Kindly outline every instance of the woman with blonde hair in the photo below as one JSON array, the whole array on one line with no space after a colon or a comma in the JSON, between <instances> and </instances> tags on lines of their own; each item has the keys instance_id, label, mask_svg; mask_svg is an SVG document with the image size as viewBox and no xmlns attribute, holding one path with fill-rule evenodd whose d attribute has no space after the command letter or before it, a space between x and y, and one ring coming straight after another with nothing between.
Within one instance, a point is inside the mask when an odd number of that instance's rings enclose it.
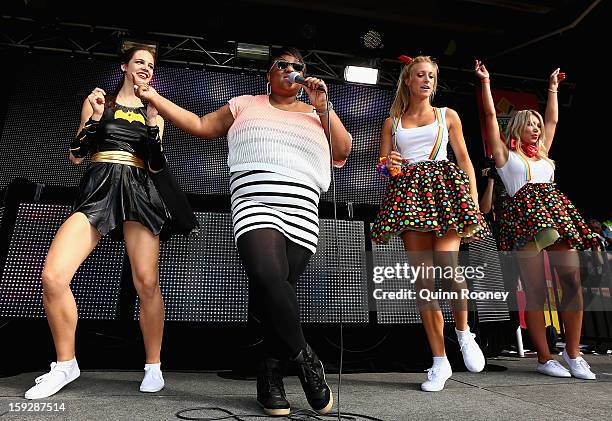
<instances>
[{"instance_id":1,"label":"woman with blonde hair","mask_svg":"<svg viewBox=\"0 0 612 421\"><path fill-rule=\"evenodd\" d=\"M583 306L579 257L576 251L597 247L597 240L573 204L554 185L555 164L548 156L555 134L558 117L558 105L557 94L560 82L566 77L558 68L550 74L547 105L544 119L536 110L522 110L513 115L506 128L505 141L501 136L490 86L489 73L484 64L477 60L475 64L475 71L482 84L482 97L488 143L499 174L510 197L501 217L499 245L502 251L515 251L526 295L526 305L525 318L529 334L538 354L537 371L546 375L558 377L577 377L583 379L596 379L588 364L580 355L579 344L582 321ZM546 249L551 264L556 270L563 292L560 308L565 331L566 344L563 357L570 367L569 371L551 356L546 338L543 308L548 291L543 258Z\"/></svg>"},{"instance_id":2,"label":"woman with blonde hair","mask_svg":"<svg viewBox=\"0 0 612 421\"><path fill-rule=\"evenodd\" d=\"M461 239L474 239L489 234L477 205L478 199L474 170L466 148L460 119L456 111L446 107L438 108L431 104L438 83L438 66L429 56L419 56L413 59L401 55L405 65L400 74L395 99L382 129L378 170L389 177L386 195L372 229L373 241L384 243L394 236L401 236L412 266L456 268ZM423 271L416 280L417 300L421 317L433 356L433 366L428 372L428 379L420 387L425 391L440 391L453 373L446 355L444 340L444 319L437 300L421 299L423 290L434 291L435 280L430 271ZM466 289L465 280L443 279L443 287L453 293L451 303L456 333L466 367L473 372L483 371L485 359L468 326L466 301L460 293ZM457 159L457 165L447 159L447 145L450 144Z\"/></svg>"}]
</instances>

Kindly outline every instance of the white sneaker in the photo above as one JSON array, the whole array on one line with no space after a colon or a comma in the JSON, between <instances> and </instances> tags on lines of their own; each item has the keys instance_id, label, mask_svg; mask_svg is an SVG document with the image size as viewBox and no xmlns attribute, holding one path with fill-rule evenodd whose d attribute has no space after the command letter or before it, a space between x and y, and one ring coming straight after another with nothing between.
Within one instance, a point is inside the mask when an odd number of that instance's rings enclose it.
<instances>
[{"instance_id":1,"label":"white sneaker","mask_svg":"<svg viewBox=\"0 0 612 421\"><path fill-rule=\"evenodd\" d=\"M575 377L580 379L591 380L595 380L596 376L590 369L589 364L580 356L574 359L571 358L564 349L562 355L565 360L568 364L571 375Z\"/></svg>"},{"instance_id":2,"label":"white sneaker","mask_svg":"<svg viewBox=\"0 0 612 421\"><path fill-rule=\"evenodd\" d=\"M447 360L446 362L437 366L430 368L427 373L427 381L421 384L421 390L429 392L435 392L443 390L445 383L452 375L452 370L449 362Z\"/></svg>"},{"instance_id":3,"label":"white sneaker","mask_svg":"<svg viewBox=\"0 0 612 421\"><path fill-rule=\"evenodd\" d=\"M484 369L486 362L485 358L479 346L474 339L476 335L472 333L466 334L462 334L456 329L457 336L465 365L470 372L480 372Z\"/></svg>"},{"instance_id":4,"label":"white sneaker","mask_svg":"<svg viewBox=\"0 0 612 421\"><path fill-rule=\"evenodd\" d=\"M76 379L80 376L80 371L76 359L69 362L58 363L54 362L50 364L51 370L47 373L38 377L35 380L36 385L26 391L25 396L26 399L39 399L48 397L55 394L66 385Z\"/></svg>"},{"instance_id":5,"label":"white sneaker","mask_svg":"<svg viewBox=\"0 0 612 421\"><path fill-rule=\"evenodd\" d=\"M160 368L160 364L146 364L144 369L145 373L143 380L140 386L140 391L152 393L157 392L164 388L165 384Z\"/></svg>"},{"instance_id":6,"label":"white sneaker","mask_svg":"<svg viewBox=\"0 0 612 421\"><path fill-rule=\"evenodd\" d=\"M552 359L543 364L539 363L538 362L536 370L540 373L550 376L557 377L566 377L564 378L571 377L570 372L557 361Z\"/></svg>"}]
</instances>

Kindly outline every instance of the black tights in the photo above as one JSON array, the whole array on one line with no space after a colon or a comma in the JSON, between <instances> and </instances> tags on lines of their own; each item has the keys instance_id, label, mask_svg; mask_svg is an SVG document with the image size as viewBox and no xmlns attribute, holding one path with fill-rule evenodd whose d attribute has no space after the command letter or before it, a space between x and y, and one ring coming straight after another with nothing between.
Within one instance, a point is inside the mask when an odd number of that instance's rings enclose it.
<instances>
[{"instance_id":1,"label":"black tights","mask_svg":"<svg viewBox=\"0 0 612 421\"><path fill-rule=\"evenodd\" d=\"M238 250L249 279L250 306L254 316L261 321L264 332L264 347L265 357L279 358L296 357L306 344L300 322L299 309L295 287L299 277L304 271L312 254L309 250L287 239L278 231L266 227L247 232L239 237L237 244Z\"/></svg>"}]
</instances>

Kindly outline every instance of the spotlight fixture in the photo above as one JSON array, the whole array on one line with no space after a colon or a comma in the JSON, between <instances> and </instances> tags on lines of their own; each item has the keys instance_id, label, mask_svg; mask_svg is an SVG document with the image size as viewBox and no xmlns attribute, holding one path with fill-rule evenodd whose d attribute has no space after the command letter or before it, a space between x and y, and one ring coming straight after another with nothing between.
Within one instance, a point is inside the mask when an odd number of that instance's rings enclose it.
<instances>
[{"instance_id":1,"label":"spotlight fixture","mask_svg":"<svg viewBox=\"0 0 612 421\"><path fill-rule=\"evenodd\" d=\"M270 54L270 47L266 45L262 45L246 43L236 43L236 57L240 59L254 60L259 61L268 61Z\"/></svg>"},{"instance_id":2,"label":"spotlight fixture","mask_svg":"<svg viewBox=\"0 0 612 421\"><path fill-rule=\"evenodd\" d=\"M382 34L375 30L369 29L361 38L362 42L365 47L369 49L379 49L383 47L383 38Z\"/></svg>"},{"instance_id":3,"label":"spotlight fixture","mask_svg":"<svg viewBox=\"0 0 612 421\"><path fill-rule=\"evenodd\" d=\"M351 66L346 66L344 74L344 77L346 81L350 82L375 85L378 80L378 69L374 68L367 67Z\"/></svg>"}]
</instances>

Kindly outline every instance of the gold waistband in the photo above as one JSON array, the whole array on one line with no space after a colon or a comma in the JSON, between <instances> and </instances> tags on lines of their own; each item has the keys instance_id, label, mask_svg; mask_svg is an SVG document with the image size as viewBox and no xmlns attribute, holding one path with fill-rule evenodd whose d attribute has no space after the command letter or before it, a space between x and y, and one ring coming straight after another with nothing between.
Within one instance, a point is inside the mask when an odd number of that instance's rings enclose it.
<instances>
[{"instance_id":1,"label":"gold waistband","mask_svg":"<svg viewBox=\"0 0 612 421\"><path fill-rule=\"evenodd\" d=\"M103 152L98 152L92 155L91 162L113 163L120 164L128 165L144 169L145 167L143 160L128 152L122 151L101 151Z\"/></svg>"}]
</instances>

